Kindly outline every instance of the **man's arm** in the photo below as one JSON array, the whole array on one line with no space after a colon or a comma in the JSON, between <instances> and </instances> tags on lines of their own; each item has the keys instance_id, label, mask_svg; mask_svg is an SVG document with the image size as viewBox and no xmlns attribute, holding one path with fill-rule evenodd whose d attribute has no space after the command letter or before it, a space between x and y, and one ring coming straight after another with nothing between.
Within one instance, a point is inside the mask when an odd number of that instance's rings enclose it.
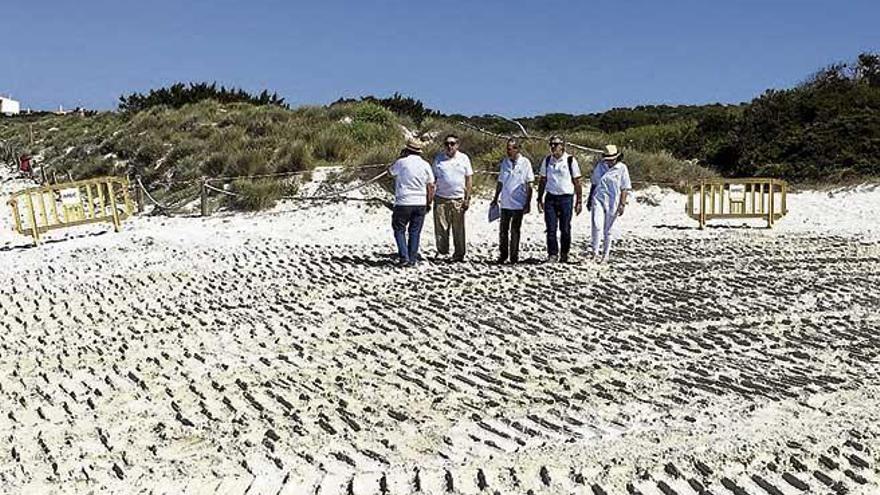
<instances>
[{"instance_id":1,"label":"man's arm","mask_svg":"<svg viewBox=\"0 0 880 495\"><path fill-rule=\"evenodd\" d=\"M466 175L465 185L464 200L463 205L464 211L468 209L472 191L473 177L472 175Z\"/></svg>"},{"instance_id":2,"label":"man's arm","mask_svg":"<svg viewBox=\"0 0 880 495\"><path fill-rule=\"evenodd\" d=\"M621 195L620 202L616 214L618 216L622 216L624 212L627 201L628 200L629 190L622 190Z\"/></svg>"},{"instance_id":3,"label":"man's arm","mask_svg":"<svg viewBox=\"0 0 880 495\"><path fill-rule=\"evenodd\" d=\"M435 185L432 181L432 183L428 183L426 188L427 198L427 207L428 205L429 209L433 201L435 192Z\"/></svg>"},{"instance_id":4,"label":"man's arm","mask_svg":"<svg viewBox=\"0 0 880 495\"><path fill-rule=\"evenodd\" d=\"M531 208L531 204L532 190L533 186L532 182L526 182L526 198L525 205L523 211L524 214L528 214Z\"/></svg>"},{"instance_id":5,"label":"man's arm","mask_svg":"<svg viewBox=\"0 0 880 495\"><path fill-rule=\"evenodd\" d=\"M578 177L573 180L575 192L575 210L576 214L580 214L582 210L582 188L581 179L582 178Z\"/></svg>"},{"instance_id":6,"label":"man's arm","mask_svg":"<svg viewBox=\"0 0 880 495\"><path fill-rule=\"evenodd\" d=\"M500 182L496 182L496 187L494 197L493 196L492 204L494 204L498 203L499 197L501 192L503 188L503 184Z\"/></svg>"},{"instance_id":7,"label":"man's arm","mask_svg":"<svg viewBox=\"0 0 880 495\"><path fill-rule=\"evenodd\" d=\"M538 193L537 204L539 212L543 213L544 207L543 200L546 182L546 178L544 176L540 176L538 180Z\"/></svg>"}]
</instances>

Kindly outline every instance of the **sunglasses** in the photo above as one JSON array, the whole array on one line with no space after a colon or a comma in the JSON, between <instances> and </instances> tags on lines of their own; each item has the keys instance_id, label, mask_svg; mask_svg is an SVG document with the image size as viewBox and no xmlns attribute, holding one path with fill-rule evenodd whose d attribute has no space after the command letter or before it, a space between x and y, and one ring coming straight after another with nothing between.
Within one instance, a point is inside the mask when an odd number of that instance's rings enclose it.
<instances>
[{"instance_id":1,"label":"sunglasses","mask_svg":"<svg viewBox=\"0 0 880 495\"><path fill-rule=\"evenodd\" d=\"M448 141L444 143L446 144L444 145L449 146L454 146L458 144L458 142L456 141Z\"/></svg>"},{"instance_id":2,"label":"sunglasses","mask_svg":"<svg viewBox=\"0 0 880 495\"><path fill-rule=\"evenodd\" d=\"M561 146L565 144L562 142L551 142L550 145L553 146Z\"/></svg>"}]
</instances>

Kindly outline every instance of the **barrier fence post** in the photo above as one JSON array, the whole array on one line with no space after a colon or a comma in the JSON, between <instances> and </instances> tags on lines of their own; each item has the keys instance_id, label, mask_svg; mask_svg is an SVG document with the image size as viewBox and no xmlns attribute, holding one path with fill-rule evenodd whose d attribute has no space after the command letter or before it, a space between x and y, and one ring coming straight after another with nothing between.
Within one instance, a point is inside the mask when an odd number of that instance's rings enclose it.
<instances>
[{"instance_id":1,"label":"barrier fence post","mask_svg":"<svg viewBox=\"0 0 880 495\"><path fill-rule=\"evenodd\" d=\"M144 211L144 197L143 190L141 187L141 176L136 174L135 193L136 200L137 206L137 210L138 214L142 214Z\"/></svg>"},{"instance_id":2,"label":"barrier fence post","mask_svg":"<svg viewBox=\"0 0 880 495\"><path fill-rule=\"evenodd\" d=\"M39 245L39 231L37 225L33 202L32 193L26 193L27 202L29 213L29 217L31 224L32 237L33 237L35 245Z\"/></svg>"},{"instance_id":3,"label":"barrier fence post","mask_svg":"<svg viewBox=\"0 0 880 495\"><path fill-rule=\"evenodd\" d=\"M201 192L201 216L206 218L210 214L208 202L208 179L203 177L202 181Z\"/></svg>"},{"instance_id":4,"label":"barrier fence post","mask_svg":"<svg viewBox=\"0 0 880 495\"><path fill-rule=\"evenodd\" d=\"M705 210L706 206L705 195L705 183L701 180L700 187L700 216L699 221L700 225L700 229L704 229L706 224L706 214Z\"/></svg>"},{"instance_id":5,"label":"barrier fence post","mask_svg":"<svg viewBox=\"0 0 880 495\"><path fill-rule=\"evenodd\" d=\"M110 199L110 203L112 214L111 218L113 223L115 232L119 232L121 228L117 207L115 190L112 181L108 180L106 184L108 190L108 194Z\"/></svg>"}]
</instances>

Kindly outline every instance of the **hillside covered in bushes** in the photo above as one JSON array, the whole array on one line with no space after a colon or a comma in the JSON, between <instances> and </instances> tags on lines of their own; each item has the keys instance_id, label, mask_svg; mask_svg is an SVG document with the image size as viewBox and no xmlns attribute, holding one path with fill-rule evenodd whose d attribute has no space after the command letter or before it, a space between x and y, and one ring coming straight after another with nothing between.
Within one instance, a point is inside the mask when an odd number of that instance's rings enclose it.
<instances>
[{"instance_id":1,"label":"hillside covered in bushes","mask_svg":"<svg viewBox=\"0 0 880 495\"><path fill-rule=\"evenodd\" d=\"M794 88L767 91L750 102L736 105L668 106L642 106L584 115L554 114L516 119L528 128L540 131L590 136L593 141L618 143L648 153L668 152L678 159L692 159L726 176L770 176L797 181L835 183L841 181L880 177L880 54L864 53L851 62L834 64L818 71ZM471 119L497 132L513 132L517 127L496 118L485 116Z\"/></svg>"},{"instance_id":2,"label":"hillside covered in bushes","mask_svg":"<svg viewBox=\"0 0 880 495\"><path fill-rule=\"evenodd\" d=\"M397 95L388 99L368 98L336 102L326 107L291 108L270 102L237 101L222 103L204 92L204 85L191 85L195 93L155 90L152 97L136 97L136 101L151 101L143 109L80 115L45 115L0 119L0 140L9 148L35 155L38 163L45 167L49 176L85 178L108 174L140 176L149 189L169 201L192 194L202 177L219 178L246 193L257 187L278 196L279 188L264 181L254 185L233 178L307 171L320 166L336 165L351 166L390 163L397 157L408 133L416 132L427 140L426 157L439 153L441 138L449 133L458 134L478 170L494 170L504 154L504 141L461 126L458 120L424 108L419 101ZM690 178L708 175L709 171L677 159L665 152L651 153L629 150L627 157L635 180L680 183ZM525 141L525 153L536 161L547 152L544 140ZM596 147L606 144L586 134L570 134L569 139ZM478 186L492 181L490 176L479 175ZM271 206L271 202L257 202L256 207ZM249 205L232 204L235 208L252 209ZM11 153L6 159L9 164L18 153ZM595 158L582 155L585 163ZM133 101L130 95L122 103Z\"/></svg>"},{"instance_id":3,"label":"hillside covered in bushes","mask_svg":"<svg viewBox=\"0 0 880 495\"><path fill-rule=\"evenodd\" d=\"M107 174L138 176L159 195L172 195L204 177L246 177L311 170L317 166L390 163L398 154L407 133L416 132L428 139L427 157L438 152L442 135L456 133L479 170L493 170L504 155L501 139L460 126L461 122L500 134L519 134L516 124L494 116L445 115L415 99L397 94L384 98L341 99L329 105L289 108L282 98L267 91L253 95L243 90L196 82L122 96L118 111L63 115L46 114L0 118L0 160L10 165L20 153L32 154L51 176L84 178ZM534 134L562 133L570 141L597 148L611 142L623 146L635 181L680 185L690 180L715 174L734 176L768 175L798 181L833 183L854 178L880 178L880 56L865 53L852 63L829 66L792 89L768 91L748 103L733 105L669 106L643 106L584 115L552 114L516 119ZM523 151L536 162L547 152L545 141L527 140ZM586 163L596 158L580 154Z\"/></svg>"}]
</instances>

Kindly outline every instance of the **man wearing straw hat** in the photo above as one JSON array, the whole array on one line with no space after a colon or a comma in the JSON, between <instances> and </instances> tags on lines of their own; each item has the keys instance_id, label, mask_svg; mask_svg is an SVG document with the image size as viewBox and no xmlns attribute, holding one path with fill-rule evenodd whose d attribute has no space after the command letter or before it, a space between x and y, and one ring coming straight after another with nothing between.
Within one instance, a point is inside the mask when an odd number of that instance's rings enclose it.
<instances>
[{"instance_id":1,"label":"man wearing straw hat","mask_svg":"<svg viewBox=\"0 0 880 495\"><path fill-rule=\"evenodd\" d=\"M430 164L421 157L422 143L415 139L409 139L401 153L401 157L390 167L389 174L395 178L395 199L392 217L392 227L398 251L398 264L402 266L412 266L420 260L418 252L421 232L425 216L430 209L434 194L434 177Z\"/></svg>"},{"instance_id":2,"label":"man wearing straw hat","mask_svg":"<svg viewBox=\"0 0 880 495\"><path fill-rule=\"evenodd\" d=\"M601 160L596 166L591 177L591 188L588 201L588 207L591 211L591 219L592 223L591 240L593 260L601 263L608 261L612 244L611 230L616 218L623 214L627 203L628 194L632 187L627 165L620 161L621 153L614 144L605 146ZM602 253L600 258L600 238L604 241Z\"/></svg>"}]
</instances>

